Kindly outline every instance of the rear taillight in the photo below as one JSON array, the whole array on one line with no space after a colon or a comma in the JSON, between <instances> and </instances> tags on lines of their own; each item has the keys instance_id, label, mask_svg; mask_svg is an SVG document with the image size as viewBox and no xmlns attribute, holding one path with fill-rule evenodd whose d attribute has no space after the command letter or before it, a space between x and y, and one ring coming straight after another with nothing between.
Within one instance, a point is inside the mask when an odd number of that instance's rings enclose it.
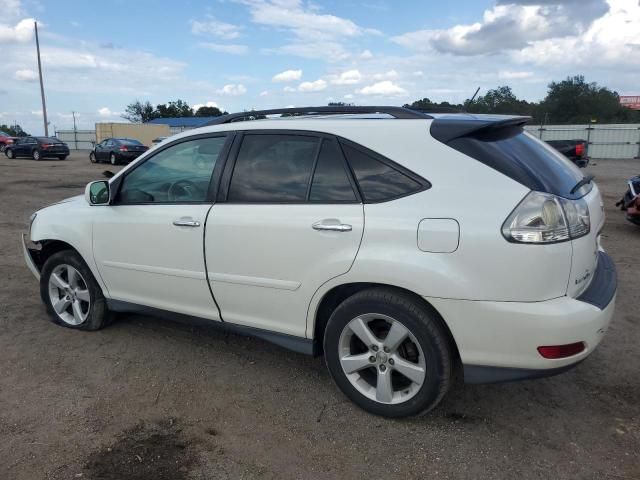
<instances>
[{"instance_id":1,"label":"rear taillight","mask_svg":"<svg viewBox=\"0 0 640 480\"><path fill-rule=\"evenodd\" d=\"M584 143L578 143L575 148L575 152L576 156L581 157L584 155L585 151L585 147Z\"/></svg>"},{"instance_id":2,"label":"rear taillight","mask_svg":"<svg viewBox=\"0 0 640 480\"><path fill-rule=\"evenodd\" d=\"M580 353L585 350L585 346L584 342L578 342L570 344L551 346L539 346L537 349L541 356L547 359L557 359L569 357Z\"/></svg>"},{"instance_id":3,"label":"rear taillight","mask_svg":"<svg viewBox=\"0 0 640 480\"><path fill-rule=\"evenodd\" d=\"M570 200L550 194L534 191L529 193L507 218L502 227L502 234L507 240L517 243L544 244L565 241L583 236L590 232L590 217L587 202L583 199Z\"/></svg>"},{"instance_id":4,"label":"rear taillight","mask_svg":"<svg viewBox=\"0 0 640 480\"><path fill-rule=\"evenodd\" d=\"M128 151L127 147L125 146L121 146L120 148L119 146L119 151L123 151L124 152Z\"/></svg>"},{"instance_id":5,"label":"rear taillight","mask_svg":"<svg viewBox=\"0 0 640 480\"><path fill-rule=\"evenodd\" d=\"M50 144L42 144L41 147L46 149L47 148L51 147L52 146L54 145Z\"/></svg>"}]
</instances>

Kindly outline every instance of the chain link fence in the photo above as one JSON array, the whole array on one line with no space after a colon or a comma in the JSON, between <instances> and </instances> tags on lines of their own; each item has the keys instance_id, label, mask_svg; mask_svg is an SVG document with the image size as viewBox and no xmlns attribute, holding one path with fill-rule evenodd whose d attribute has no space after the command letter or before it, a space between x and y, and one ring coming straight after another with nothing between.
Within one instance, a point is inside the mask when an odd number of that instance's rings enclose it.
<instances>
[{"instance_id":1,"label":"chain link fence","mask_svg":"<svg viewBox=\"0 0 640 480\"><path fill-rule=\"evenodd\" d=\"M587 155L592 158L640 158L640 124L593 124L589 125L548 125L542 126L528 125L524 128L530 133L545 141L550 140L584 140L587 145Z\"/></svg>"}]
</instances>

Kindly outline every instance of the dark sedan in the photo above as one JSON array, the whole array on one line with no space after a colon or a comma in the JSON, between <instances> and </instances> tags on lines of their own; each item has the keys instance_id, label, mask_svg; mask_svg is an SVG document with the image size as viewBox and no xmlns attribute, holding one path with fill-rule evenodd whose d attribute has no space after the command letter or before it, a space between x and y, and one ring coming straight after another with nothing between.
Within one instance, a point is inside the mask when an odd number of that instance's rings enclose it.
<instances>
[{"instance_id":1,"label":"dark sedan","mask_svg":"<svg viewBox=\"0 0 640 480\"><path fill-rule=\"evenodd\" d=\"M54 137L34 137L28 136L16 138L13 144L7 145L4 150L5 155L9 158L24 157L30 157L37 161L46 158L56 158L63 160L67 158L70 152L67 144Z\"/></svg>"},{"instance_id":2,"label":"dark sedan","mask_svg":"<svg viewBox=\"0 0 640 480\"><path fill-rule=\"evenodd\" d=\"M128 163L135 159L149 149L138 140L123 138L107 138L95 146L93 151L90 154L90 161L94 163L109 162L114 165L122 163Z\"/></svg>"}]
</instances>

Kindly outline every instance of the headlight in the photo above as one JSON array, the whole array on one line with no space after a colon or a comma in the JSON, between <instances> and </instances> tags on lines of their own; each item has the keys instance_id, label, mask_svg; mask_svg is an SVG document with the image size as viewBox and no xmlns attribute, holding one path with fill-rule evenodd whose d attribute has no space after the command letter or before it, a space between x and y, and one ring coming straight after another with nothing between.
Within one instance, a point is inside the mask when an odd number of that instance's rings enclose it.
<instances>
[{"instance_id":1,"label":"headlight","mask_svg":"<svg viewBox=\"0 0 640 480\"><path fill-rule=\"evenodd\" d=\"M590 219L588 207L584 199L570 200L546 193L536 192L530 192L525 198L514 210L502 225L502 235L511 242L541 244L565 241L583 236L590 232Z\"/></svg>"}]
</instances>

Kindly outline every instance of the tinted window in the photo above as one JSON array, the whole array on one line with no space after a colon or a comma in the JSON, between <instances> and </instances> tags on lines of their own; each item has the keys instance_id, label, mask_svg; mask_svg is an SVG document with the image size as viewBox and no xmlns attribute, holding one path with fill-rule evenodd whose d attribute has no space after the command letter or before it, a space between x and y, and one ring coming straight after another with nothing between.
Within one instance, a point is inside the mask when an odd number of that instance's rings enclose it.
<instances>
[{"instance_id":1,"label":"tinted window","mask_svg":"<svg viewBox=\"0 0 640 480\"><path fill-rule=\"evenodd\" d=\"M589 192L592 187L591 182L572 194L571 190L584 176L578 168L565 157L543 142L523 131L522 127L506 127L459 138L449 141L447 145L479 161L521 183L532 190L550 193L569 198L578 198Z\"/></svg>"},{"instance_id":2,"label":"tinted window","mask_svg":"<svg viewBox=\"0 0 640 480\"><path fill-rule=\"evenodd\" d=\"M129 145L140 146L143 144L137 140L133 139L119 139L118 142L123 145Z\"/></svg>"},{"instance_id":3,"label":"tinted window","mask_svg":"<svg viewBox=\"0 0 640 480\"><path fill-rule=\"evenodd\" d=\"M226 137L216 137L194 140L180 143L170 147L156 154L127 174L123 181L118 198L118 203L167 203L202 202L206 200L210 181L214 167L225 142Z\"/></svg>"},{"instance_id":4,"label":"tinted window","mask_svg":"<svg viewBox=\"0 0 640 480\"><path fill-rule=\"evenodd\" d=\"M383 201L402 196L420 190L422 185L398 170L347 144L342 144L343 150L354 173L365 201L370 202L376 202Z\"/></svg>"},{"instance_id":5,"label":"tinted window","mask_svg":"<svg viewBox=\"0 0 640 480\"><path fill-rule=\"evenodd\" d=\"M356 201L356 197L345 169L341 151L335 141L329 140L324 140L321 148L313 178L309 200L315 202L335 202Z\"/></svg>"},{"instance_id":6,"label":"tinted window","mask_svg":"<svg viewBox=\"0 0 640 480\"><path fill-rule=\"evenodd\" d=\"M48 137L37 137L38 141L41 143L53 144L56 143L62 143L58 138Z\"/></svg>"},{"instance_id":7,"label":"tinted window","mask_svg":"<svg viewBox=\"0 0 640 480\"><path fill-rule=\"evenodd\" d=\"M305 201L310 178L319 140L315 137L291 135L250 135L245 135L238 154L232 177L228 195L228 202L296 202Z\"/></svg>"}]
</instances>

